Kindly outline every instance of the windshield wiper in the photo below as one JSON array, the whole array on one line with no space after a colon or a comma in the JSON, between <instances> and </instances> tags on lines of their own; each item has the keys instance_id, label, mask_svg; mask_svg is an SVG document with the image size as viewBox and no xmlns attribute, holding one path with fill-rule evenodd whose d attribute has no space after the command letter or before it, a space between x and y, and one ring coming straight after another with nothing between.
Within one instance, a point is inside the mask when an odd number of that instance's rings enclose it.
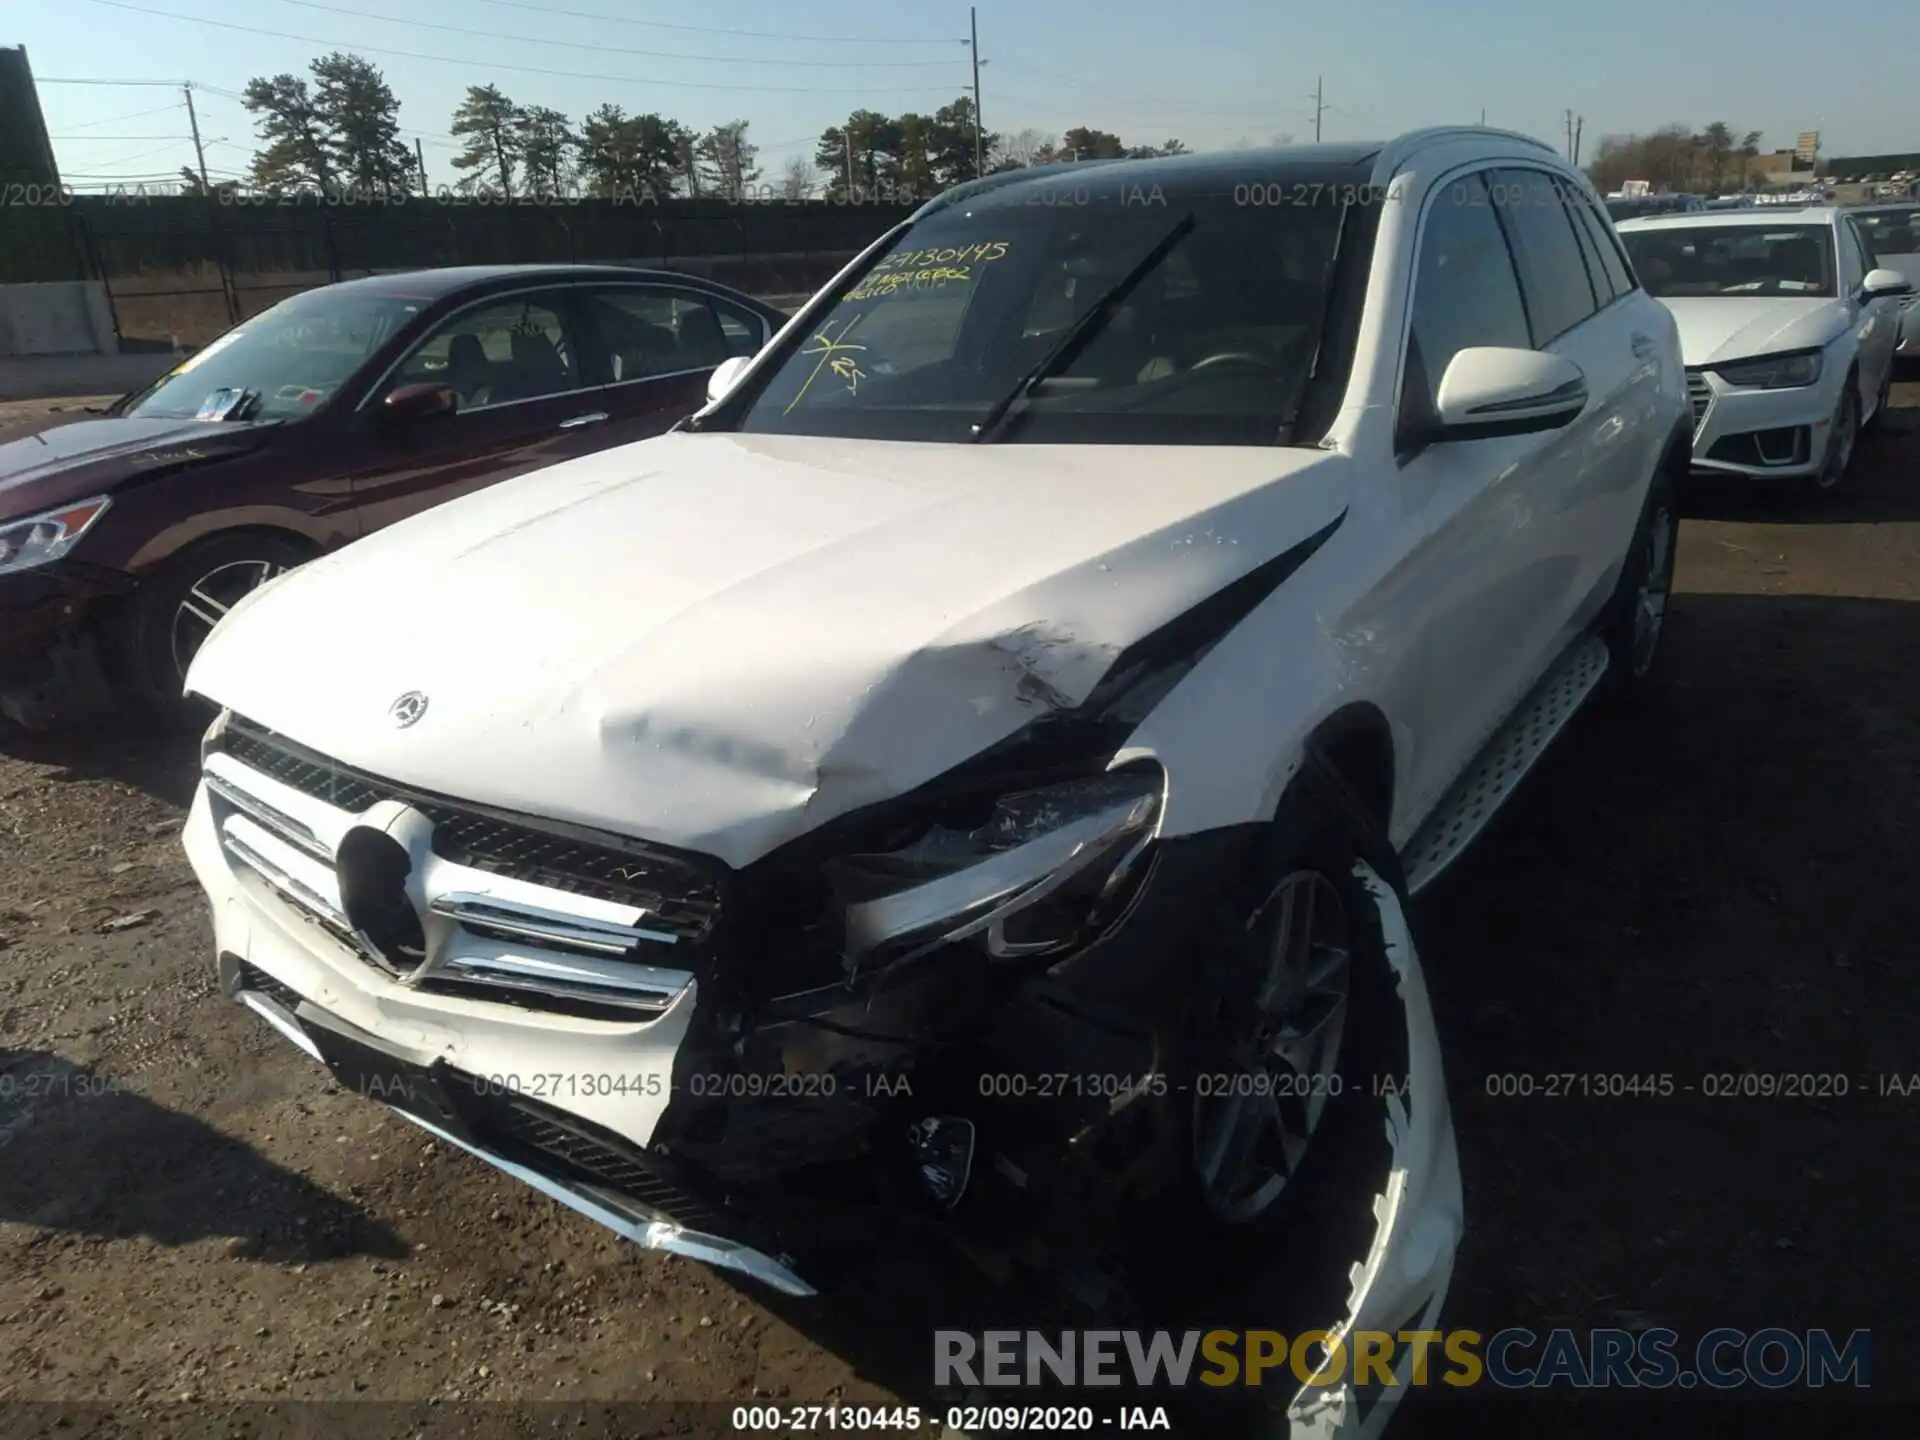
<instances>
[{"instance_id":1,"label":"windshield wiper","mask_svg":"<svg viewBox=\"0 0 1920 1440\"><path fill-rule=\"evenodd\" d=\"M1190 211L1129 271L1095 301L1034 366L1024 373L1017 382L973 427L973 443L984 443L994 438L1014 411L1014 407L1058 367L1071 363L1118 306L1193 227L1196 217Z\"/></svg>"}]
</instances>

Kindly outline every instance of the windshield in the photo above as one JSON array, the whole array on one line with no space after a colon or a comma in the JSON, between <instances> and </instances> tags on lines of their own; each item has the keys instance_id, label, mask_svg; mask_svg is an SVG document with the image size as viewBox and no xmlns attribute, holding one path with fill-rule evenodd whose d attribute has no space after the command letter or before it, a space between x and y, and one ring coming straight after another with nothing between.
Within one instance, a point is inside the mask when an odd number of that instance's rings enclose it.
<instances>
[{"instance_id":1,"label":"windshield","mask_svg":"<svg viewBox=\"0 0 1920 1440\"><path fill-rule=\"evenodd\" d=\"M1757 225L1720 226L1670 225L1622 232L1621 237L1647 293L1660 298L1774 295L1833 297L1836 293L1830 228L1819 225L1768 227Z\"/></svg>"},{"instance_id":2,"label":"windshield","mask_svg":"<svg viewBox=\"0 0 1920 1440\"><path fill-rule=\"evenodd\" d=\"M1911 256L1920 253L1920 207L1884 211L1856 212L1855 219L1866 237L1876 257Z\"/></svg>"},{"instance_id":3,"label":"windshield","mask_svg":"<svg viewBox=\"0 0 1920 1440\"><path fill-rule=\"evenodd\" d=\"M1287 189L1289 199L1235 204L1236 192L1170 198L1111 178L1074 181L1069 173L1042 205L1030 184L964 201L913 226L810 329L771 374L738 421L747 432L966 442L1019 390L989 438L1004 441L1095 443L1270 444L1282 441L1315 362L1342 213L1329 185L1322 203L1306 203L1306 186L1238 186L1240 192ZM1070 330L1127 280L1119 301L1061 350Z\"/></svg>"},{"instance_id":4,"label":"windshield","mask_svg":"<svg viewBox=\"0 0 1920 1440\"><path fill-rule=\"evenodd\" d=\"M428 302L413 298L337 291L324 287L285 300L228 331L186 359L129 404L122 414L144 418L176 418L293 420L314 413L381 347Z\"/></svg>"}]
</instances>

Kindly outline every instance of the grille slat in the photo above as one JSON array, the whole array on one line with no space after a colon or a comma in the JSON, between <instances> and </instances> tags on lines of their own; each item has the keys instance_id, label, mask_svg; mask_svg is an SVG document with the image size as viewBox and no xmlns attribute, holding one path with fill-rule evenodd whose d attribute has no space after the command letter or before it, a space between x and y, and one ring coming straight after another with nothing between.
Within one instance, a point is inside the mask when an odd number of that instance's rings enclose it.
<instances>
[{"instance_id":1,"label":"grille slat","mask_svg":"<svg viewBox=\"0 0 1920 1440\"><path fill-rule=\"evenodd\" d=\"M648 927L665 930L684 942L699 945L707 940L720 920L721 896L718 883L689 861L630 841L600 845L566 836L530 823L517 822L409 792L406 788L315 757L274 733L235 717L227 727L222 746L235 760L298 791L344 811L360 814L383 800L398 799L414 805L434 822L434 852L449 861L529 883L646 910Z\"/></svg>"},{"instance_id":2,"label":"grille slat","mask_svg":"<svg viewBox=\"0 0 1920 1440\"><path fill-rule=\"evenodd\" d=\"M1697 429L1702 422L1712 401L1713 393L1705 375L1697 371L1688 371L1687 376L1687 390L1692 409L1693 422Z\"/></svg>"}]
</instances>

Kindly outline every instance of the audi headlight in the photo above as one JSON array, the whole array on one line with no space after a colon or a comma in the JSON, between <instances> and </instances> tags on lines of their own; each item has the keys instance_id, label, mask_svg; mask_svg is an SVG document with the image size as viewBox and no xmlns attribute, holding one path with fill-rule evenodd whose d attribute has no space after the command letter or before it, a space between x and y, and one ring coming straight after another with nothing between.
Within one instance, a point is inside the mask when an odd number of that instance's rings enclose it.
<instances>
[{"instance_id":1,"label":"audi headlight","mask_svg":"<svg viewBox=\"0 0 1920 1440\"><path fill-rule=\"evenodd\" d=\"M966 828L935 824L909 845L888 852L849 856L827 862L826 873L839 901L850 971L914 958L938 946L970 941L995 960L1052 954L1085 942L1119 917L1137 892L1147 850L1158 827L1164 792L1164 774L1155 766L1000 795L981 822Z\"/></svg>"},{"instance_id":2,"label":"audi headlight","mask_svg":"<svg viewBox=\"0 0 1920 1440\"><path fill-rule=\"evenodd\" d=\"M1814 384L1822 374L1823 352L1814 350L1762 357L1711 367L1726 384L1739 388L1772 389L1803 387Z\"/></svg>"},{"instance_id":3,"label":"audi headlight","mask_svg":"<svg viewBox=\"0 0 1920 1440\"><path fill-rule=\"evenodd\" d=\"M67 554L110 506L110 498L102 496L11 522L0 523L0 574L30 569L58 559Z\"/></svg>"}]
</instances>

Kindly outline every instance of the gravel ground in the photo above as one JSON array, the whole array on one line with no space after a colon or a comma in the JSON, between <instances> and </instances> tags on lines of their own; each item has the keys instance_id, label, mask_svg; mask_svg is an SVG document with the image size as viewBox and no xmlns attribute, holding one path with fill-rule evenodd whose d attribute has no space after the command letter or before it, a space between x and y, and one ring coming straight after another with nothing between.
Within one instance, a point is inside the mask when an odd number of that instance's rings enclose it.
<instances>
[{"instance_id":1,"label":"gravel ground","mask_svg":"<svg viewBox=\"0 0 1920 1440\"><path fill-rule=\"evenodd\" d=\"M1920 1259L1908 1243L1920 1100L1880 1096L1878 1078L1920 1071L1911 914L1920 718L1920 386L1901 386L1887 432L1864 441L1849 496L1817 511L1734 493L1690 501L1663 677L1624 728L1582 719L1472 856L1418 907L1415 918L1449 1053L1470 1224L1448 1318L1483 1329L1551 1325L1873 1327L1877 1393L1902 1386ZM925 1353L916 1314L941 1298L875 1293L871 1308L823 1319L770 1308L697 1265L641 1252L338 1089L257 1021L215 996L206 913L176 835L193 779L192 745L123 729L44 741L0 737L0 1073L15 1083L0 1103L0 1400L108 1400L158 1426L147 1406L272 1399L882 1401L909 1382L890 1356ZM1681 1086L1746 1071L1847 1075L1845 1098L1495 1099L1488 1078L1504 1073L1671 1073ZM1456 1433L1411 1405L1398 1433Z\"/></svg>"}]
</instances>

